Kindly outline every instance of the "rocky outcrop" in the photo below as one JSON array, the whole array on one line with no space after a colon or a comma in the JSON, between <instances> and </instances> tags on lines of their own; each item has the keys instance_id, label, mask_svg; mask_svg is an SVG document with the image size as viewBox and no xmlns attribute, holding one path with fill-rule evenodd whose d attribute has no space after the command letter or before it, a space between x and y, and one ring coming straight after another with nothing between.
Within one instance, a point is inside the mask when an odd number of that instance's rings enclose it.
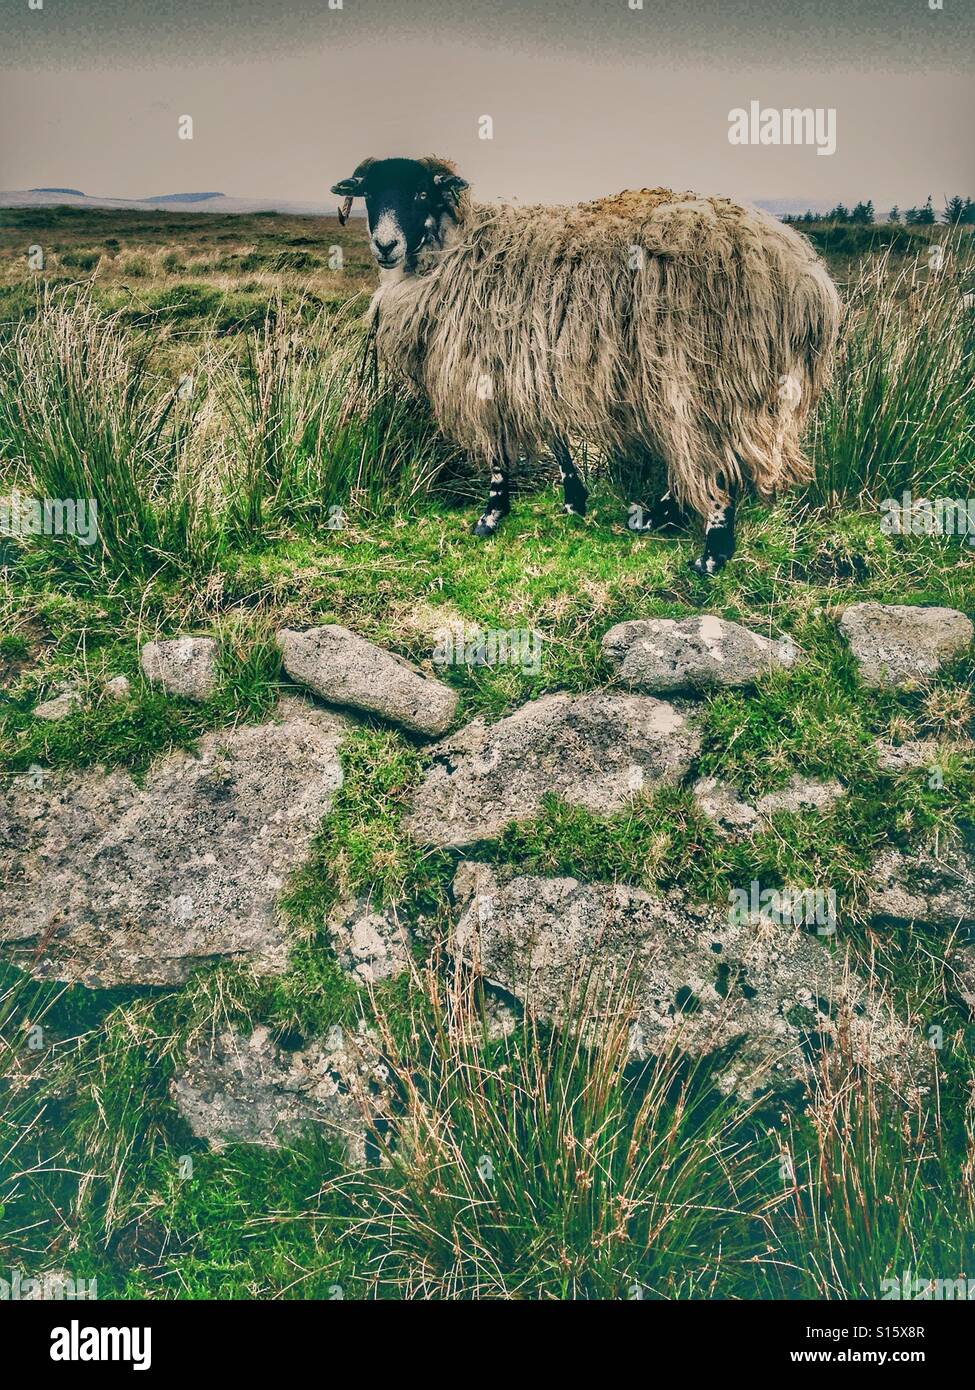
<instances>
[{"instance_id":1,"label":"rocky outcrop","mask_svg":"<svg viewBox=\"0 0 975 1390\"><path fill-rule=\"evenodd\" d=\"M497 837L510 821L537 816L548 793L598 814L615 813L642 792L684 777L700 745L700 736L686 716L669 703L638 695L597 692L584 695L551 694L528 704L491 726L479 720L433 747L433 765L414 795L404 824L421 841L444 846L463 846Z\"/></svg>"},{"instance_id":2,"label":"rocky outcrop","mask_svg":"<svg viewBox=\"0 0 975 1390\"><path fill-rule=\"evenodd\" d=\"M829 811L844 794L844 787L834 779L828 782L809 780L797 775L784 787L764 795L756 801L756 810L759 816L766 820L781 812L797 814L815 811L822 813Z\"/></svg>"},{"instance_id":3,"label":"rocky outcrop","mask_svg":"<svg viewBox=\"0 0 975 1390\"><path fill-rule=\"evenodd\" d=\"M0 797L0 951L38 976L98 986L181 983L199 962L228 957L250 960L261 971L282 970L286 965L287 941L276 903L289 871L299 863L343 779L338 750L348 726L342 717L291 698L280 703L281 722L222 730L200 738L197 752L175 751L154 763L140 786L125 770L55 773L19 779Z\"/></svg>"},{"instance_id":4,"label":"rocky outcrop","mask_svg":"<svg viewBox=\"0 0 975 1390\"><path fill-rule=\"evenodd\" d=\"M360 984L369 985L397 977L408 968L410 956L410 934L394 906L374 909L368 897L342 901L328 912L326 927L340 966Z\"/></svg>"},{"instance_id":5,"label":"rocky outcrop","mask_svg":"<svg viewBox=\"0 0 975 1390\"><path fill-rule=\"evenodd\" d=\"M662 693L719 687L734 688L750 686L771 670L792 668L800 658L800 652L790 637L773 640L736 623L708 614L680 620L668 619L633 620L616 625L607 632L602 641L603 654L617 672L618 681L633 689Z\"/></svg>"},{"instance_id":6,"label":"rocky outcrop","mask_svg":"<svg viewBox=\"0 0 975 1390\"><path fill-rule=\"evenodd\" d=\"M971 742L953 741L943 743L930 739L912 741L897 745L881 740L875 740L878 770L890 775L935 768L947 754L965 754L972 757L975 747Z\"/></svg>"},{"instance_id":7,"label":"rocky outcrop","mask_svg":"<svg viewBox=\"0 0 975 1390\"><path fill-rule=\"evenodd\" d=\"M867 912L877 923L897 926L915 924L952 931L958 926L975 931L975 853L961 845L943 846L939 852L924 850L906 852L893 848L882 851L871 870Z\"/></svg>"},{"instance_id":8,"label":"rocky outcrop","mask_svg":"<svg viewBox=\"0 0 975 1390\"><path fill-rule=\"evenodd\" d=\"M714 822L720 833L734 837L748 835L766 826L777 813L786 812L797 814L813 812L827 813L845 793L842 785L837 781L822 782L805 779L797 775L784 787L758 798L753 805L744 799L734 785L716 778L702 778L694 785L693 794L698 807L707 818Z\"/></svg>"},{"instance_id":9,"label":"rocky outcrop","mask_svg":"<svg viewBox=\"0 0 975 1390\"><path fill-rule=\"evenodd\" d=\"M462 910L454 938L454 951L488 981L515 996L537 1018L595 1034L607 1012L623 1007L630 1014L630 1054L639 1061L674 1044L694 1055L723 1054L721 1087L747 1095L778 1082L809 1078L810 1067L841 1038L860 1064L895 1070L917 1048L893 1013L815 937L795 927L759 917L738 922L727 909L690 905L678 895L657 896L624 885L584 884L572 878L506 877L487 865L466 863L459 868L454 891Z\"/></svg>"},{"instance_id":10,"label":"rocky outcrop","mask_svg":"<svg viewBox=\"0 0 975 1390\"><path fill-rule=\"evenodd\" d=\"M417 734L435 738L445 733L454 721L459 699L458 693L400 657L337 625L327 625L300 632L284 628L277 635L284 668L290 678L328 703L373 713Z\"/></svg>"},{"instance_id":11,"label":"rocky outcrop","mask_svg":"<svg viewBox=\"0 0 975 1390\"><path fill-rule=\"evenodd\" d=\"M891 605L869 602L850 606L843 612L839 626L853 653L863 684L878 688L911 688L936 674L944 662L957 656L971 644L975 631L971 621L963 614L950 608Z\"/></svg>"},{"instance_id":12,"label":"rocky outcrop","mask_svg":"<svg viewBox=\"0 0 975 1390\"><path fill-rule=\"evenodd\" d=\"M218 1149L232 1142L274 1147L315 1128L341 1143L347 1162L360 1167L370 1159L370 1139L375 1143L381 1136L390 1108L390 1074L370 1034L334 1027L325 1039L315 1040L296 1050L287 1050L275 1044L266 1028L258 1027L248 1038L229 1029L193 1053L171 1086L174 1104L195 1135Z\"/></svg>"},{"instance_id":13,"label":"rocky outcrop","mask_svg":"<svg viewBox=\"0 0 975 1390\"><path fill-rule=\"evenodd\" d=\"M208 637L182 637L173 639L151 642L142 647L140 662L144 674L149 681L159 685L169 694L195 702L205 702L215 693L218 681L217 657L218 649L216 641Z\"/></svg>"},{"instance_id":14,"label":"rocky outcrop","mask_svg":"<svg viewBox=\"0 0 975 1390\"><path fill-rule=\"evenodd\" d=\"M695 801L702 814L714 823L719 833L732 836L746 835L757 829L758 815L755 807L746 801L732 784L714 777L698 779L692 790Z\"/></svg>"}]
</instances>

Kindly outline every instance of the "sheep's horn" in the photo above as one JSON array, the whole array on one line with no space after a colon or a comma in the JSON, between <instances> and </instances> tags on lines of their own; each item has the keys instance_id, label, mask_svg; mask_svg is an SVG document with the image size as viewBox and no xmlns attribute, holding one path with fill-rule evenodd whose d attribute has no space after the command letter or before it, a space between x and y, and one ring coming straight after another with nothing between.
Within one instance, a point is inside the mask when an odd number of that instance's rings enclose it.
<instances>
[{"instance_id":1,"label":"sheep's horn","mask_svg":"<svg viewBox=\"0 0 975 1390\"><path fill-rule=\"evenodd\" d=\"M338 218L340 225L344 227L348 221L353 202L353 197L346 197L338 209Z\"/></svg>"}]
</instances>

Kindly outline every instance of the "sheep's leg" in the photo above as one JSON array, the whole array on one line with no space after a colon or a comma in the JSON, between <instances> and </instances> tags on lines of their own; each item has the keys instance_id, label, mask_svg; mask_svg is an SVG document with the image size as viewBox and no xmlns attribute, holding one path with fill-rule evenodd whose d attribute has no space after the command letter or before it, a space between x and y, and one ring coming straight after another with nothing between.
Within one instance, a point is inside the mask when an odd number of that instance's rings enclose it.
<instances>
[{"instance_id":1,"label":"sheep's leg","mask_svg":"<svg viewBox=\"0 0 975 1390\"><path fill-rule=\"evenodd\" d=\"M733 491L725 502L717 504L707 518L703 555L690 563L690 567L699 574L710 576L721 570L735 551L735 519L736 497Z\"/></svg>"},{"instance_id":2,"label":"sheep's leg","mask_svg":"<svg viewBox=\"0 0 975 1390\"><path fill-rule=\"evenodd\" d=\"M566 440L557 434L552 441L552 452L559 466L563 490L563 507L566 514L584 516L586 513L588 493L577 471Z\"/></svg>"},{"instance_id":3,"label":"sheep's leg","mask_svg":"<svg viewBox=\"0 0 975 1390\"><path fill-rule=\"evenodd\" d=\"M485 508L474 529L476 536L483 538L491 536L496 532L502 520L510 511L509 485L507 468L502 462L492 463L490 490Z\"/></svg>"}]
</instances>

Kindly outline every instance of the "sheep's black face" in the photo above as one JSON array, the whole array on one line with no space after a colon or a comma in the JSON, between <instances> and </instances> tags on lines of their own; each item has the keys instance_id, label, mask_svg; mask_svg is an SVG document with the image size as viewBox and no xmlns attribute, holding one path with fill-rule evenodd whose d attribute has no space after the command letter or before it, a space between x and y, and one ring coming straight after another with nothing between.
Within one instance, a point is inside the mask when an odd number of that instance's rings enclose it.
<instances>
[{"instance_id":1,"label":"sheep's black face","mask_svg":"<svg viewBox=\"0 0 975 1390\"><path fill-rule=\"evenodd\" d=\"M425 244L441 245L445 220L453 218L458 195L468 184L446 167L435 162L400 158L364 161L351 177L333 186L332 192L346 199L348 204L356 197L365 198L372 253L381 269L412 268L417 254Z\"/></svg>"}]
</instances>

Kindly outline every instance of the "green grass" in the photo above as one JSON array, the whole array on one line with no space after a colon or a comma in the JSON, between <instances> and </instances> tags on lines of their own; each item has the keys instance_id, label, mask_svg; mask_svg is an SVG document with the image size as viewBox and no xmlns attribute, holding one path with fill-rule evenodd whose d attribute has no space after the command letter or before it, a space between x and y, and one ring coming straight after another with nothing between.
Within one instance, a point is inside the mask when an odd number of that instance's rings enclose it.
<instances>
[{"instance_id":1,"label":"green grass","mask_svg":"<svg viewBox=\"0 0 975 1390\"><path fill-rule=\"evenodd\" d=\"M868 255L890 251L906 256L924 256L929 245L938 243L945 235L945 229L941 226L908 225L903 223L878 223L866 225L834 221L823 218L810 224L794 218L794 226L811 240L819 253L828 259L848 256L861 258Z\"/></svg>"},{"instance_id":2,"label":"green grass","mask_svg":"<svg viewBox=\"0 0 975 1390\"><path fill-rule=\"evenodd\" d=\"M104 318L92 304L55 294L32 320L24 321L0 353L0 450L15 476L24 475L37 496L61 499L90 499L97 508L98 536L94 545L65 545L61 537L50 541L80 569L95 570L109 562L129 573L152 573L177 554L185 563L204 564L211 537L186 451L196 407L182 400L176 387L161 390L150 363L152 343L126 338L116 318Z\"/></svg>"},{"instance_id":3,"label":"green grass","mask_svg":"<svg viewBox=\"0 0 975 1390\"><path fill-rule=\"evenodd\" d=\"M0 1253L15 1267L39 1268L59 1259L81 1277L98 1277L100 1297L435 1297L440 1298L877 1297L886 1278L911 1270L927 1277L970 1277L973 1244L971 1117L953 1129L936 1098L893 1099L832 1059L806 1107L744 1106L716 1093L707 1064L688 1065L676 1047L646 1067L626 1065L627 997L587 1046L524 1021L503 1041L490 1042L482 1024L480 994L433 959L415 987L375 1002L375 1027L400 1089L395 1142L383 1165L348 1173L334 1150L312 1135L275 1152L234 1146L213 1154L191 1138L168 1104L168 1083L188 1035L204 1026L269 1013L270 999L241 996L218 971L177 997L114 1004L75 1041L57 1033L59 997L38 1014L37 988L20 980L0 986L0 1037L22 1050L26 1019L45 1019L51 1050L36 1067L33 1094L9 1097L0 1117L6 1159L0 1184Z\"/></svg>"},{"instance_id":4,"label":"green grass","mask_svg":"<svg viewBox=\"0 0 975 1390\"><path fill-rule=\"evenodd\" d=\"M848 1146L846 1120L820 1135L810 1114L797 1111L788 1137L799 1185L784 1198L777 1138L711 1095L701 1076L694 1108L673 1133L665 1070L641 1082L614 1073L588 1107L592 1060L539 1035L510 1056L466 1050L461 1068L448 1051L432 1003L395 985L376 1003L423 1088L410 1115L439 1104L412 1163L351 1178L321 1142L298 1143L279 1155L236 1149L210 1156L184 1134L169 1105L166 1085L185 1037L224 1022L313 1036L370 1008L334 964L320 928L329 903L348 892L372 891L439 933L452 856L421 857L398 823L423 756L398 733L364 724L344 748L346 782L306 869L293 882L286 902L296 936L291 969L281 980L257 983L233 967L202 973L176 999L57 1001L55 1037L82 1031L85 1042L7 1112L7 1128L23 1134L41 1109L45 1121L18 1156L3 1228L10 1259L32 1268L55 1259L61 1237L72 1241L77 1269L98 1274L104 1295L327 1297L337 1284L345 1295L626 1296L863 1296L909 1258L922 1274L965 1267L964 1143L956 1134L931 1158L937 1125L963 1127L971 1048L959 1041L944 1058L946 1113L903 1148L885 1119L873 1149ZM607 821L553 804L537 822L510 830L495 857L528 870L671 885L720 899L735 882L818 881L827 873L853 903L859 872L893 833L905 839L975 822L972 765L947 761L942 790L910 775L883 779L871 769L870 738L878 732L955 734L971 688L971 668L949 671L923 693L878 698L859 690L830 626L815 612L837 598L836 581L817 590L789 574L778 551L780 624L800 635L819 679L799 672L771 682L754 697L719 695L705 701L703 766L757 792L781 781L794 760L811 775L841 774L851 785L851 801L831 817L779 817L772 832L730 852L680 792L667 792ZM591 665L576 674L579 689L602 678L594 637L609 621L658 609L661 600L636 582L656 560L682 579L685 542L633 542L596 519L571 533L582 550L556 583L537 563L563 524L549 496L521 503L510 543L529 578L516 598L505 572L492 580L454 513L426 514L417 529L381 526L343 579L345 618L361 604L363 628L389 640L397 630L386 581L394 574L399 604L431 603L427 548L444 557L446 610L507 622L508 608L543 622L548 602L601 578L611 598L575 636ZM151 750L249 713L254 693L275 689L263 628L245 627L225 647L228 685L213 709L191 711L140 692L124 738L96 705L46 737L56 745L23 744L15 762L143 761ZM312 609L335 610L335 553L328 541L266 552L236 568L229 606L273 592L272 574L303 572ZM909 598L913 587L964 603L958 551L914 537L888 557L874 586L838 591ZM945 941L885 943L878 969L906 1011L926 1009L953 1038L963 1026L956 1005L930 1003ZM534 678L482 671L459 679L470 707L501 713L536 688ZM611 1172L595 1201L565 1204L579 1182L579 1164L553 1165L571 1127L580 1163L591 1140ZM637 1130L648 1153L662 1130L674 1148L673 1179L661 1187L657 1168L627 1166L628 1143L647 1093L653 1110ZM766 584L728 580L723 608L759 625ZM770 562L767 518L755 513L744 525L744 570ZM75 646L81 599L46 616L53 645ZM501 1178L481 1204L476 1165L489 1142ZM869 957L875 940L845 917L842 941ZM806 518L813 551L836 520ZM852 1082L844 1094L855 1127L866 1125ZM432 1191L428 1167L435 1135L442 1182ZM621 1231L616 1217L622 1194L637 1205ZM22 1018L37 1018L36 986L20 985L31 996ZM691 1199L709 1192L721 1222ZM843 1185L829 1178L838 1152L845 1162ZM192 1179L179 1176L184 1153L195 1160ZM715 1164L707 1139L713 1133L725 1158ZM555 1104L578 1093L588 1098L584 1107ZM882 1244L875 1240L875 1206L884 1220ZM399 644L419 656L420 638ZM867 1185L856 1206L846 1192ZM18 727L32 729L25 706Z\"/></svg>"},{"instance_id":5,"label":"green grass","mask_svg":"<svg viewBox=\"0 0 975 1390\"><path fill-rule=\"evenodd\" d=\"M875 931L863 914L866 871L879 848L942 841L975 831L975 762L948 745L973 733L975 666L969 653L913 693L864 690L836 628L844 605L866 599L975 608L975 550L961 537L885 535L879 502L898 491L969 497L973 483L972 311L959 298L969 282L960 257L936 278L908 260L870 265L850 295L838 374L810 434L819 478L806 496L742 506L737 559L710 584L688 571L696 535L634 536L607 461L589 456L590 515L567 520L552 486L524 487L499 538L483 544L470 534L484 480L438 438L416 400L362 370L362 337L323 266L322 236L290 219L135 220L131 227L56 210L34 224L77 276L39 296L10 273L0 315L0 491L97 497L102 527L91 551L59 539L0 537L0 780L41 768L126 767L140 777L154 758L230 723L268 719L285 682L273 636L277 628L337 621L423 665L459 690L462 719L500 717L550 690L586 691L609 683L599 638L623 619L712 612L797 641L804 660L748 692L706 693L692 702L703 736L694 774L724 777L754 798L801 774L843 780L848 794L829 814L781 815L746 842L722 840L683 787L636 800L623 814L601 818L554 801L480 852L517 870L678 889L719 904L740 884L826 883L840 898L838 950L874 978L919 1033L942 1029L935 1090L893 1098L833 1058L813 1090L750 1108L716 1093L708 1064L689 1067L676 1052L643 1069L626 1066L619 1019L588 1049L525 1021L501 1042L483 1036L480 999L443 959L457 853L423 851L402 827L404 806L426 763L422 745L375 720L357 719L342 749L345 782L282 902L293 944L288 972L267 980L233 963L198 970L183 989L94 991L37 984L9 966L0 970L0 1265L98 1276L102 1297L868 1297L907 1266L928 1277L973 1276L972 1017L950 982L951 941L929 931ZM205 1149L177 1118L168 1085L192 1043L227 1025L299 1041L365 1019L377 1030L397 1083L398 1109L389 1165L349 1174L335 1149L310 1135L281 1150ZM366 994L338 968L323 925L330 905L355 893L393 904L416 929L415 971ZM142 681L137 652L147 639L206 632L219 639L220 686L204 706L168 699ZM433 666L437 629L452 624L542 634L541 668ZM878 772L874 740L942 739L941 778ZM79 709L58 724L36 720L34 707L63 685L79 692ZM132 682L128 700L108 701L104 681L122 673ZM29 228L18 213L0 224L18 246ZM81 262L104 245L94 276Z\"/></svg>"},{"instance_id":6,"label":"green grass","mask_svg":"<svg viewBox=\"0 0 975 1390\"><path fill-rule=\"evenodd\" d=\"M725 1278L733 1279L755 1249L748 1230L763 1205L755 1151L747 1145L749 1112L717 1098L705 1077L686 1066L676 1049L640 1071L627 1067L628 1014L625 996L585 1049L567 1030L557 1037L526 1022L504 1044L487 1044L475 993L459 981L448 995L431 975L426 1009L416 1015L410 1050L423 1058L419 1068L387 1031L384 1045L403 1081L402 1144L389 1152L389 1169L343 1178L338 1185L355 1213L346 1239L370 1258L366 1267L381 1296L455 1298L551 1298L704 1297L713 1294Z\"/></svg>"},{"instance_id":7,"label":"green grass","mask_svg":"<svg viewBox=\"0 0 975 1390\"><path fill-rule=\"evenodd\" d=\"M950 1136L943 1122L921 1102L903 1107L882 1091L849 1075L822 1087L804 1120L787 1135L782 1152L789 1158L785 1187L794 1179L776 1225L782 1252L776 1252L773 1288L783 1286L789 1296L819 1299L883 1297L890 1287L884 1280L911 1278L971 1279L975 1261L975 1209L971 1170L972 1136L969 1112L962 1136Z\"/></svg>"},{"instance_id":8,"label":"green grass","mask_svg":"<svg viewBox=\"0 0 975 1390\"><path fill-rule=\"evenodd\" d=\"M914 496L969 497L975 468L975 301L971 296L975 283L968 235L937 244L944 263L939 270L922 258L895 272L887 255L868 261L849 293L835 379L818 412L814 451L819 473L813 495L824 499L867 492L878 500L911 490Z\"/></svg>"}]
</instances>

